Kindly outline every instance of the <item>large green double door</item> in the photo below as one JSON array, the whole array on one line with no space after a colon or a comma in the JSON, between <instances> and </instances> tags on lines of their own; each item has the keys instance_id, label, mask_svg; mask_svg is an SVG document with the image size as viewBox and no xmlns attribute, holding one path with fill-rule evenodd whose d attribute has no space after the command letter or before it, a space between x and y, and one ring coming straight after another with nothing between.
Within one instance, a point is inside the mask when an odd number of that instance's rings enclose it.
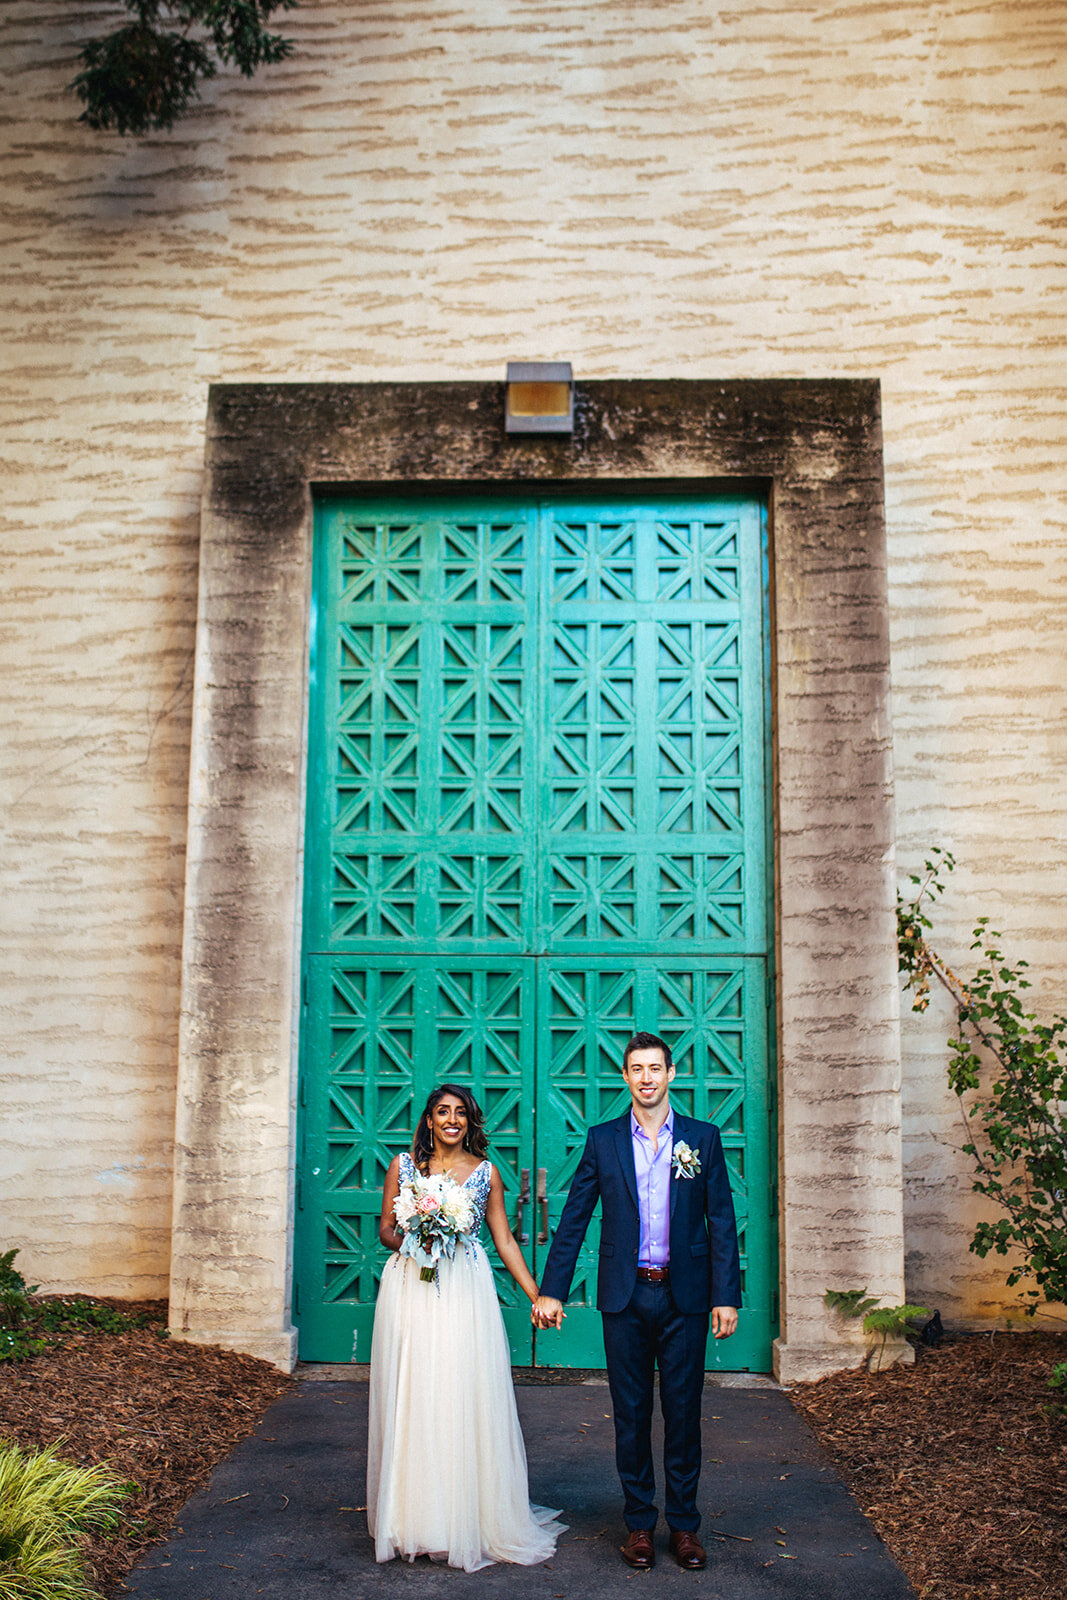
<instances>
[{"instance_id":1,"label":"large green double door","mask_svg":"<svg viewBox=\"0 0 1067 1600\"><path fill-rule=\"evenodd\" d=\"M538 1276L589 1126L627 1107L619 1066L625 1040L639 1027L669 1038L678 1064L673 1103L721 1126L741 1228L746 1305L737 1337L708 1351L712 1365L769 1368L776 1272L768 1020L770 996L766 798L766 640L763 521L758 503L657 497L631 501L481 499L325 500L316 506L294 1309L303 1360L368 1360L376 1284L386 1256L376 1240L382 1178L436 1082L468 1083L482 1105L514 1228ZM604 1362L595 1299L598 1227L592 1228L580 1262L562 1334L531 1335L527 1303L502 1268L496 1276L515 1361L596 1367Z\"/></svg>"}]
</instances>

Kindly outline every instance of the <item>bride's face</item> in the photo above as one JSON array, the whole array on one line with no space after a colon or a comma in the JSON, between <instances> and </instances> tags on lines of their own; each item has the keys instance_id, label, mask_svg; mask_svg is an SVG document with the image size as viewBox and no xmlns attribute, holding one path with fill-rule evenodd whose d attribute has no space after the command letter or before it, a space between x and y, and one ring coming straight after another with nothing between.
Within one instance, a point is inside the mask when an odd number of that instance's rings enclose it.
<instances>
[{"instance_id":1,"label":"bride's face","mask_svg":"<svg viewBox=\"0 0 1067 1600\"><path fill-rule=\"evenodd\" d=\"M447 1149L461 1148L467 1131L468 1121L466 1109L462 1101L458 1097L447 1095L437 1102L430 1114L436 1142Z\"/></svg>"}]
</instances>

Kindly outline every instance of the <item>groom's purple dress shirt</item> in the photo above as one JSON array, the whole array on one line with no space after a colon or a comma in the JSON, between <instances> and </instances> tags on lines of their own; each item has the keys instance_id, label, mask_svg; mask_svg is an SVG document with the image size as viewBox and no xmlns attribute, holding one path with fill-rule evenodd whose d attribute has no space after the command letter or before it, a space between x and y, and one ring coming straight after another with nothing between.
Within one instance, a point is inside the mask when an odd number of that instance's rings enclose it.
<instances>
[{"instance_id":1,"label":"groom's purple dress shirt","mask_svg":"<svg viewBox=\"0 0 1067 1600\"><path fill-rule=\"evenodd\" d=\"M673 1146L673 1109L669 1109L666 1120L659 1131L657 1147L654 1154L651 1141L641 1128L633 1111L631 1115L632 1143L638 1194L640 1233L638 1262L640 1266L666 1266L669 1262L669 1208L672 1152Z\"/></svg>"}]
</instances>

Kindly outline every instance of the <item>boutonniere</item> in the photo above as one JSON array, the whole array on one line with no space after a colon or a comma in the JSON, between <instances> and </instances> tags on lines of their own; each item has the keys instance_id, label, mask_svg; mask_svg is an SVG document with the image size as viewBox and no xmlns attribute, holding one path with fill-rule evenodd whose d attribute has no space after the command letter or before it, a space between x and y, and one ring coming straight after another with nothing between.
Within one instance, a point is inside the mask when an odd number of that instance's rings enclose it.
<instances>
[{"instance_id":1,"label":"boutonniere","mask_svg":"<svg viewBox=\"0 0 1067 1600\"><path fill-rule=\"evenodd\" d=\"M701 1167L698 1153L692 1150L690 1146L684 1142L676 1142L673 1146L672 1160L671 1164L676 1178L682 1178L691 1179L700 1173Z\"/></svg>"}]
</instances>

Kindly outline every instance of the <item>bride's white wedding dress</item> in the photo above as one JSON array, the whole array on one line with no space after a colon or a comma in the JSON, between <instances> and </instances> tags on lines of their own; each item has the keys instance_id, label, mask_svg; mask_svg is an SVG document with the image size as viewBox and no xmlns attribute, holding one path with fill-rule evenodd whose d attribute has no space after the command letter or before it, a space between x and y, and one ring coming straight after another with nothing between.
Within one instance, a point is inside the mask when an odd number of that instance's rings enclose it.
<instances>
[{"instance_id":1,"label":"bride's white wedding dress","mask_svg":"<svg viewBox=\"0 0 1067 1600\"><path fill-rule=\"evenodd\" d=\"M469 1248L458 1245L453 1260L439 1262L437 1283L422 1282L418 1263L395 1254L383 1272L377 1300L371 1358L367 1500L368 1519L377 1561L427 1554L471 1572L498 1561L532 1565L550 1558L564 1526L555 1521L556 1512L529 1504L526 1454L516 1409L508 1346L490 1265L483 1246L476 1239ZM484 1220L492 1168L485 1160L464 1184L474 1206L476 1236ZM401 1185L416 1174L412 1157L400 1156Z\"/></svg>"}]
</instances>

